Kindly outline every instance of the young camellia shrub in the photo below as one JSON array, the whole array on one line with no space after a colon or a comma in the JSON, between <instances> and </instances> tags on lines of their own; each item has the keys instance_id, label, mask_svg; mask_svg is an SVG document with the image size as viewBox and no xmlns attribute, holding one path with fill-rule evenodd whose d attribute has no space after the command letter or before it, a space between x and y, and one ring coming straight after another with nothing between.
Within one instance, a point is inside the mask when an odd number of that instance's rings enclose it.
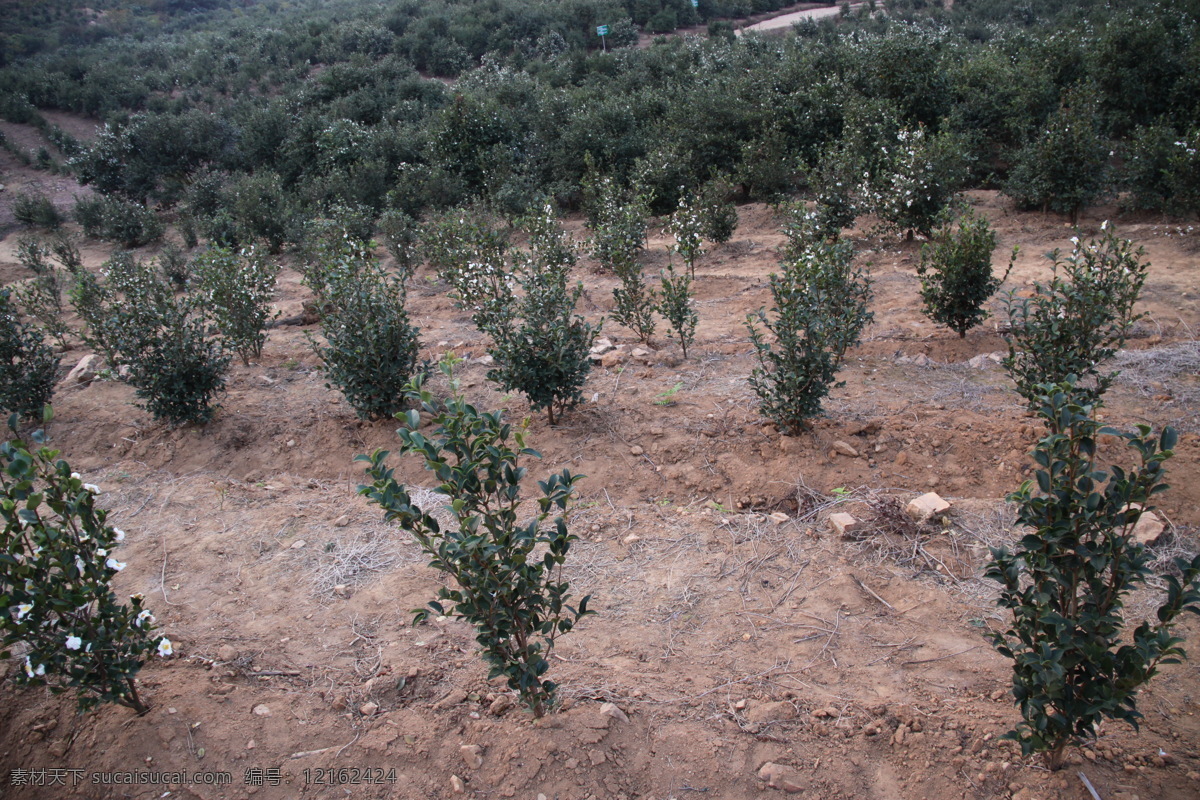
<instances>
[{"instance_id":1,"label":"young camellia shrub","mask_svg":"<svg viewBox=\"0 0 1200 800\"><path fill-rule=\"evenodd\" d=\"M691 302L692 298L691 289L692 279L686 274L677 275L669 264L667 271L660 273L661 288L660 295L661 299L657 307L658 312L666 319L680 344L684 358L686 359L688 347L694 340L698 319L698 315Z\"/></svg>"},{"instance_id":2,"label":"young camellia shrub","mask_svg":"<svg viewBox=\"0 0 1200 800\"><path fill-rule=\"evenodd\" d=\"M38 329L22 322L11 299L9 288L0 288L0 409L31 419L37 418L45 405L49 403L53 393L60 359L54 353Z\"/></svg>"},{"instance_id":3,"label":"young camellia shrub","mask_svg":"<svg viewBox=\"0 0 1200 800\"><path fill-rule=\"evenodd\" d=\"M1141 260L1144 250L1134 248L1131 241L1118 238L1107 221L1101 226L1102 236L1085 244L1074 236L1072 253L1063 259L1057 249L1050 254L1054 262L1054 276L1048 284L1035 283L1033 297L1018 299L1011 292L1003 299L1011 327L1005 335L1009 353L1002 363L1017 385L1017 390L1034 409L1040 401L1040 384L1062 382L1069 374L1088 381L1087 385L1075 384L1082 402L1096 402L1116 378L1116 373L1102 374L1098 366L1120 350L1137 318L1132 310L1147 276L1149 263Z\"/></svg>"},{"instance_id":4,"label":"young camellia shrub","mask_svg":"<svg viewBox=\"0 0 1200 800\"><path fill-rule=\"evenodd\" d=\"M0 595L4 609L0 614L0 658L22 658L14 679L20 684L47 685L56 693L74 689L80 709L89 709L107 701L126 706L144 715L149 708L138 692L135 677L149 654L171 655L171 640L153 634L155 620L140 595L133 595L127 604L118 601L110 586L110 578L126 566L113 553L124 537L124 532L107 524L107 512L95 504L99 489L84 482L53 449L32 447L17 439L0 444L0 518L4 526L0 542ZM15 430L15 418L8 423Z\"/></svg>"},{"instance_id":5,"label":"young camellia shrub","mask_svg":"<svg viewBox=\"0 0 1200 800\"><path fill-rule=\"evenodd\" d=\"M582 388L591 369L590 350L600 330L577 314L576 307L583 290L582 285L568 288L569 271L575 262L575 251L566 240L550 208L546 207L524 223L529 233L529 251L515 251L512 273L497 283L498 293L475 315L480 329L492 336L494 344L489 350L497 365L487 376L508 391L518 391L527 396L532 411L546 410L550 424L554 424L558 413L574 407L582 400ZM511 291L514 282L524 292L518 297Z\"/></svg>"},{"instance_id":6,"label":"young camellia shrub","mask_svg":"<svg viewBox=\"0 0 1200 800\"><path fill-rule=\"evenodd\" d=\"M996 245L996 237L985 218L976 216L969 207L964 209L955 222L948 221L934 234L933 242L922 246L921 257L917 270L921 280L925 314L933 321L947 326L964 339L967 331L981 323L989 314L982 306L999 288L1011 270L1018 251L1015 247L1008 268L1003 277L996 277L992 270L991 257Z\"/></svg>"},{"instance_id":7,"label":"young camellia shrub","mask_svg":"<svg viewBox=\"0 0 1200 800\"><path fill-rule=\"evenodd\" d=\"M439 401L424 386L425 375L418 375L409 386L409 396L436 426L431 435L419 433L421 411L412 408L403 418L405 426L398 431L402 444L401 453L416 455L441 482L434 491L445 496L457 526L444 528L428 511L415 505L406 486L398 483L387 464L387 450L356 458L367 463L373 484L358 491L383 507L387 521L396 521L415 538L434 566L454 579L455 587L441 587L437 600L416 613L416 622L424 621L431 611L461 617L476 627L477 640L490 667L489 679L503 676L537 718L554 706L556 685L543 677L549 666L548 658L557 637L570 631L588 612L586 596L574 607L568 604L570 587L560 574L574 536L567 531L566 510L580 476L564 470L539 483L538 512L530 518L521 513L521 485L527 470L518 463L522 456L541 457L525 445L524 432L503 421L500 412L480 412L458 393L453 356L439 366L451 382L452 397Z\"/></svg>"},{"instance_id":8,"label":"young camellia shrub","mask_svg":"<svg viewBox=\"0 0 1200 800\"><path fill-rule=\"evenodd\" d=\"M1060 768L1067 746L1094 737L1097 725L1106 717L1138 725L1137 692L1165 664L1177 663L1183 657L1182 640L1172 634L1173 623L1184 610L1200 613L1200 558L1175 560L1179 575L1159 575L1167 590L1153 622L1144 622L1128 633L1122 611L1127 594L1147 581L1150 560L1143 546L1132 538L1132 529L1154 495L1166 490L1164 469L1178 438L1169 426L1155 439L1147 425L1130 434L1100 427L1092 418L1092 406L1081 404L1071 376L1065 383L1041 385L1037 412L1050 429L1034 450L1036 489L1030 480L1008 499L1018 504L1017 521L1028 530L1014 551L995 549L985 575L1001 584L1000 606L1013 612L1010 627L992 636L997 651L1013 661L1013 693L1024 720L1006 738L1019 742L1025 754L1042 753L1049 769ZM1137 455L1137 465L1102 470L1096 463L1096 438L1103 433L1121 437Z\"/></svg>"},{"instance_id":9,"label":"young camellia shrub","mask_svg":"<svg viewBox=\"0 0 1200 800\"><path fill-rule=\"evenodd\" d=\"M770 277L773 319L763 310L748 316L746 323L760 363L750 376L750 385L761 400L760 413L775 421L783 432L792 436L807 428L807 420L821 412L821 401L828 393L846 350L858 341L863 329L873 316L866 308L871 294L869 277L852 263L853 249L847 242L812 241L802 251L784 262L782 273ZM760 325L774 337L769 342Z\"/></svg>"},{"instance_id":10,"label":"young camellia shrub","mask_svg":"<svg viewBox=\"0 0 1200 800\"><path fill-rule=\"evenodd\" d=\"M228 248L212 246L191 264L196 296L221 333L226 347L236 352L247 367L251 357L260 357L267 337L266 326L273 318L270 305L280 264L260 249L252 245L237 253Z\"/></svg>"}]
</instances>

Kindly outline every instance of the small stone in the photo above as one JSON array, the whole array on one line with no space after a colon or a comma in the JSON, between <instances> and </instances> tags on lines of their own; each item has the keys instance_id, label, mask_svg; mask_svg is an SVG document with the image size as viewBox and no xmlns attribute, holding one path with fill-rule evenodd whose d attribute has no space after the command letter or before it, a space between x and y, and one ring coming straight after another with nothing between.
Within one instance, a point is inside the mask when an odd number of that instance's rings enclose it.
<instances>
[{"instance_id":1,"label":"small stone","mask_svg":"<svg viewBox=\"0 0 1200 800\"><path fill-rule=\"evenodd\" d=\"M628 546L636 543L641 541L641 537L635 533L631 533L626 536L622 539L622 543Z\"/></svg>"},{"instance_id":2,"label":"small stone","mask_svg":"<svg viewBox=\"0 0 1200 800\"><path fill-rule=\"evenodd\" d=\"M266 704L259 704L253 707L252 711L253 715L267 717L273 715L271 710Z\"/></svg>"},{"instance_id":3,"label":"small stone","mask_svg":"<svg viewBox=\"0 0 1200 800\"><path fill-rule=\"evenodd\" d=\"M483 765L482 751L479 745L462 745L460 748L460 753L467 766L472 769L478 769Z\"/></svg>"},{"instance_id":4,"label":"small stone","mask_svg":"<svg viewBox=\"0 0 1200 800\"><path fill-rule=\"evenodd\" d=\"M363 716L370 717L375 715L378 711L379 707L377 703L371 702L366 702L359 707L359 711Z\"/></svg>"},{"instance_id":5,"label":"small stone","mask_svg":"<svg viewBox=\"0 0 1200 800\"><path fill-rule=\"evenodd\" d=\"M1145 546L1156 544L1165 530L1165 524L1151 511L1143 511L1134 526L1132 533L1133 540Z\"/></svg>"},{"instance_id":6,"label":"small stone","mask_svg":"<svg viewBox=\"0 0 1200 800\"><path fill-rule=\"evenodd\" d=\"M466 701L467 697L467 693L463 690L459 689L453 689L434 704L434 709L443 710L462 703Z\"/></svg>"},{"instance_id":7,"label":"small stone","mask_svg":"<svg viewBox=\"0 0 1200 800\"><path fill-rule=\"evenodd\" d=\"M293 542L290 548L296 550L305 548L307 544L305 540L298 540Z\"/></svg>"},{"instance_id":8,"label":"small stone","mask_svg":"<svg viewBox=\"0 0 1200 800\"><path fill-rule=\"evenodd\" d=\"M745 713L749 721L761 724L775 722L779 722L794 719L797 715L795 707L792 703L784 701L770 702L755 706Z\"/></svg>"},{"instance_id":9,"label":"small stone","mask_svg":"<svg viewBox=\"0 0 1200 800\"><path fill-rule=\"evenodd\" d=\"M901 723L897 728L893 735L892 740L895 745L903 745L908 730L905 724Z\"/></svg>"},{"instance_id":10,"label":"small stone","mask_svg":"<svg viewBox=\"0 0 1200 800\"><path fill-rule=\"evenodd\" d=\"M783 790L788 793L800 793L806 788L801 775L793 768L772 762L767 762L758 770L758 778L766 783L769 787Z\"/></svg>"},{"instance_id":11,"label":"small stone","mask_svg":"<svg viewBox=\"0 0 1200 800\"><path fill-rule=\"evenodd\" d=\"M607 368L615 367L621 365L627 358L627 354L623 351L618 349L609 352L600 357L600 365Z\"/></svg>"},{"instance_id":12,"label":"small stone","mask_svg":"<svg viewBox=\"0 0 1200 800\"><path fill-rule=\"evenodd\" d=\"M456 794L461 794L465 793L465 784L462 778L456 775L451 775L450 780L451 791Z\"/></svg>"},{"instance_id":13,"label":"small stone","mask_svg":"<svg viewBox=\"0 0 1200 800\"><path fill-rule=\"evenodd\" d=\"M607 338L598 338L589 351L592 356L601 356L614 350L614 346L611 340Z\"/></svg>"},{"instance_id":14,"label":"small stone","mask_svg":"<svg viewBox=\"0 0 1200 800\"><path fill-rule=\"evenodd\" d=\"M840 454L851 458L855 458L859 455L858 451L848 443L837 439L832 446L835 451Z\"/></svg>"},{"instance_id":15,"label":"small stone","mask_svg":"<svg viewBox=\"0 0 1200 800\"><path fill-rule=\"evenodd\" d=\"M348 515L342 515L333 522L333 526L338 528L345 527L349 525L350 519Z\"/></svg>"},{"instance_id":16,"label":"small stone","mask_svg":"<svg viewBox=\"0 0 1200 800\"><path fill-rule=\"evenodd\" d=\"M607 761L607 755L603 750L597 749L590 749L587 754L590 762L593 766L599 766Z\"/></svg>"},{"instance_id":17,"label":"small stone","mask_svg":"<svg viewBox=\"0 0 1200 800\"><path fill-rule=\"evenodd\" d=\"M900 451L897 455L894 460L894 465L897 467L902 467L907 463L908 459L908 455L906 451Z\"/></svg>"},{"instance_id":18,"label":"small stone","mask_svg":"<svg viewBox=\"0 0 1200 800\"><path fill-rule=\"evenodd\" d=\"M969 359L967 363L971 368L980 369L986 369L989 365L989 359L987 354L980 354Z\"/></svg>"},{"instance_id":19,"label":"small stone","mask_svg":"<svg viewBox=\"0 0 1200 800\"><path fill-rule=\"evenodd\" d=\"M338 584L333 587L333 594L338 597L344 599L348 599L352 596L352 592L346 584Z\"/></svg>"},{"instance_id":20,"label":"small stone","mask_svg":"<svg viewBox=\"0 0 1200 800\"><path fill-rule=\"evenodd\" d=\"M643 447L639 445L633 445L630 449L630 453L635 456L640 456L645 452Z\"/></svg>"},{"instance_id":21,"label":"small stone","mask_svg":"<svg viewBox=\"0 0 1200 800\"><path fill-rule=\"evenodd\" d=\"M491 354L486 354L476 359L476 363L487 366L491 366L494 362L494 358Z\"/></svg>"},{"instance_id":22,"label":"small stone","mask_svg":"<svg viewBox=\"0 0 1200 800\"><path fill-rule=\"evenodd\" d=\"M217 651L217 660L224 662L231 662L236 660L239 654L238 650L229 644L222 644Z\"/></svg>"},{"instance_id":23,"label":"small stone","mask_svg":"<svg viewBox=\"0 0 1200 800\"><path fill-rule=\"evenodd\" d=\"M781 525L786 523L791 519L786 513L780 512L774 512L767 516L776 524Z\"/></svg>"},{"instance_id":24,"label":"small stone","mask_svg":"<svg viewBox=\"0 0 1200 800\"><path fill-rule=\"evenodd\" d=\"M647 360L655 354L655 351L642 347L636 347L631 352L631 356L636 359Z\"/></svg>"},{"instance_id":25,"label":"small stone","mask_svg":"<svg viewBox=\"0 0 1200 800\"><path fill-rule=\"evenodd\" d=\"M626 713L614 703L606 702L600 706L600 714L622 723L627 723L629 719Z\"/></svg>"},{"instance_id":26,"label":"small stone","mask_svg":"<svg viewBox=\"0 0 1200 800\"><path fill-rule=\"evenodd\" d=\"M90 354L80 359L76 366L72 368L62 383L63 386L84 385L89 383L96 378L102 361L98 355Z\"/></svg>"},{"instance_id":27,"label":"small stone","mask_svg":"<svg viewBox=\"0 0 1200 800\"><path fill-rule=\"evenodd\" d=\"M489 713L494 716L501 716L515 706L515 702L511 695L505 694L501 694L494 699L489 707Z\"/></svg>"},{"instance_id":28,"label":"small stone","mask_svg":"<svg viewBox=\"0 0 1200 800\"><path fill-rule=\"evenodd\" d=\"M172 715L177 714L177 709L173 707L169 707L167 710L167 713Z\"/></svg>"},{"instance_id":29,"label":"small stone","mask_svg":"<svg viewBox=\"0 0 1200 800\"><path fill-rule=\"evenodd\" d=\"M906 513L917 522L923 522L938 514L950 509L950 504L934 492L928 492L911 501L906 507Z\"/></svg>"},{"instance_id":30,"label":"small stone","mask_svg":"<svg viewBox=\"0 0 1200 800\"><path fill-rule=\"evenodd\" d=\"M247 743L245 749L250 750L256 749L257 745L255 739L250 739Z\"/></svg>"},{"instance_id":31,"label":"small stone","mask_svg":"<svg viewBox=\"0 0 1200 800\"><path fill-rule=\"evenodd\" d=\"M855 519L852 515L842 512L830 514L829 519L830 524L835 532L842 537L847 536L861 529L862 523Z\"/></svg>"}]
</instances>

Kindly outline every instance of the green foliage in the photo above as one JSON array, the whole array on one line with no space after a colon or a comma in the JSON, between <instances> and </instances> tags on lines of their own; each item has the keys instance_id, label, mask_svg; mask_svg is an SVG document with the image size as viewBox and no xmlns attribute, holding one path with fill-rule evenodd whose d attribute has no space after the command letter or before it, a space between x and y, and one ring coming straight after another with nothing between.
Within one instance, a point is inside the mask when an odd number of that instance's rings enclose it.
<instances>
[{"instance_id":1,"label":"green foliage","mask_svg":"<svg viewBox=\"0 0 1200 800\"><path fill-rule=\"evenodd\" d=\"M858 341L862 330L873 316L866 308L871 294L870 281L864 270L853 265L853 248L846 242L815 241L783 263L783 273L771 275L770 288L773 302L771 319L763 309L747 317L747 325L759 362L750 376L750 385L761 400L760 413L775 421L783 432L792 436L807 427L807 420L821 412L821 401L828 393L846 350ZM774 341L767 341L766 332L773 335Z\"/></svg>"},{"instance_id":2,"label":"green foliage","mask_svg":"<svg viewBox=\"0 0 1200 800\"><path fill-rule=\"evenodd\" d=\"M1153 496L1165 490L1164 462L1172 456L1177 437L1169 426L1156 439L1146 425L1133 434L1100 427L1091 417L1092 406L1081 403L1072 377L1063 383L1041 385L1037 411L1050 430L1033 451L1037 489L1030 480L1008 499L1018 504L1017 522L1028 530L1015 552L996 548L985 575L1003 585L998 605L1013 612L1010 627L992 636L996 650L1013 661L1013 693L1024 720L1005 737L1019 742L1025 754L1042 753L1051 770L1060 767L1066 746L1095 737L1097 725L1106 717L1137 725L1136 692L1165 664L1177 663L1184 655L1181 639L1171 634L1176 617L1186 609L1200 614L1200 558L1175 560L1181 576L1159 575L1168 590L1154 622L1144 622L1128 634L1122 612L1126 596L1150 577L1149 554L1132 537L1133 527ZM1138 454L1135 467L1100 469L1096 462L1096 439L1101 433L1120 437Z\"/></svg>"},{"instance_id":3,"label":"green foliage","mask_svg":"<svg viewBox=\"0 0 1200 800\"><path fill-rule=\"evenodd\" d=\"M991 257L996 245L996 237L985 217L976 216L967 206L954 222L946 218L944 225L934 234L932 243L923 245L917 272L921 280L921 293L925 313L932 321L946 325L963 338L968 330L982 322L989 314L982 306L999 288L1010 272L1017 254L1015 247L1008 268L1002 277L993 276Z\"/></svg>"},{"instance_id":4,"label":"green foliage","mask_svg":"<svg viewBox=\"0 0 1200 800\"><path fill-rule=\"evenodd\" d=\"M472 209L455 209L433 220L424 228L421 246L431 266L436 270L438 277L451 286L453 299L457 307L471 312L476 325L482 327L489 324L486 320L511 291L506 261L509 245L507 236L488 215Z\"/></svg>"},{"instance_id":5,"label":"green foliage","mask_svg":"<svg viewBox=\"0 0 1200 800\"><path fill-rule=\"evenodd\" d=\"M13 214L17 221L26 225L51 230L59 229L63 221L63 217L48 197L42 194L20 192L14 197L12 207Z\"/></svg>"},{"instance_id":6,"label":"green foliage","mask_svg":"<svg viewBox=\"0 0 1200 800\"><path fill-rule=\"evenodd\" d=\"M646 234L646 220L649 213L649 200L639 188L623 189L614 178L590 170L583 182L584 208L591 234L590 249L592 256L598 260L602 268L620 275L636 265L638 256L645 246Z\"/></svg>"},{"instance_id":7,"label":"green foliage","mask_svg":"<svg viewBox=\"0 0 1200 800\"><path fill-rule=\"evenodd\" d=\"M657 307L655 300L655 292L646 285L641 264L635 261L622 264L616 272L622 283L613 290L614 306L609 315L613 320L633 331L640 341L649 344L656 327L654 313Z\"/></svg>"},{"instance_id":8,"label":"green foliage","mask_svg":"<svg viewBox=\"0 0 1200 800\"><path fill-rule=\"evenodd\" d=\"M582 283L568 290L569 271L575 262L575 253L558 227L550 208L546 207L541 215L526 224L530 227L530 252L516 251L512 271L497 283L498 294L486 314L475 315L482 331L491 335L494 343L490 351L497 365L487 376L508 391L519 391L527 396L534 412L546 408L550 424L555 424L556 413L576 406L582 399L582 388L591 369L590 350L601 327L591 325L576 313L576 305L583 291ZM513 282L523 291L520 297L513 297Z\"/></svg>"},{"instance_id":9,"label":"green foliage","mask_svg":"<svg viewBox=\"0 0 1200 800\"><path fill-rule=\"evenodd\" d=\"M733 189L726 178L716 178L703 185L699 192L699 211L702 220L701 235L716 244L724 244L730 240L738 225L738 214L736 205L729 199Z\"/></svg>"},{"instance_id":10,"label":"green foliage","mask_svg":"<svg viewBox=\"0 0 1200 800\"><path fill-rule=\"evenodd\" d=\"M966 175L966 157L961 143L951 134L930 135L923 127L912 129L900 129L882 149L885 157L859 189L863 207L878 216L888 229L906 233L911 240L913 232L929 236L940 215L964 183Z\"/></svg>"},{"instance_id":11,"label":"green foliage","mask_svg":"<svg viewBox=\"0 0 1200 800\"><path fill-rule=\"evenodd\" d=\"M164 232L164 226L152 210L139 203L114 197L98 196L77 199L73 214L87 236L116 242L127 248L139 247L159 240Z\"/></svg>"},{"instance_id":12,"label":"green foliage","mask_svg":"<svg viewBox=\"0 0 1200 800\"><path fill-rule=\"evenodd\" d=\"M52 397L60 360L46 344L40 331L22 322L12 301L10 289L0 287L0 408L28 419L38 418Z\"/></svg>"},{"instance_id":13,"label":"green foliage","mask_svg":"<svg viewBox=\"0 0 1200 800\"><path fill-rule=\"evenodd\" d=\"M212 246L193 261L195 301L203 305L205 313L215 324L226 348L239 354L247 367L251 357L260 357L267 336L266 331L268 323L279 315L278 311L271 313L271 300L280 266L278 262L267 257L263 250L252 245L235 254L231 249Z\"/></svg>"},{"instance_id":14,"label":"green foliage","mask_svg":"<svg viewBox=\"0 0 1200 800\"><path fill-rule=\"evenodd\" d=\"M212 401L224 388L229 360L222 337L213 334L212 320L205 315L204 303L196 296L178 295L158 276L156 267L123 254L106 263L107 284L101 285L87 273L81 274L71 298L90 329L88 336L95 341L111 365L126 364L131 368L129 379L144 407L156 418L172 425L209 422L214 412Z\"/></svg>"},{"instance_id":15,"label":"green foliage","mask_svg":"<svg viewBox=\"0 0 1200 800\"><path fill-rule=\"evenodd\" d=\"M149 709L139 696L134 679L149 654L170 655L171 641L153 635L155 618L145 609L142 595L132 595L128 604L118 601L109 585L112 577L126 566L112 554L126 534L107 524L107 511L95 505L99 489L82 481L55 449L35 448L17 439L0 444L0 516L5 524L0 542L0 596L5 610L0 619L3 638L1 658L11 658L14 646L24 648L24 662L14 674L17 684L49 687L56 693L74 689L81 711L112 701L143 714Z\"/></svg>"},{"instance_id":16,"label":"green foliage","mask_svg":"<svg viewBox=\"0 0 1200 800\"><path fill-rule=\"evenodd\" d=\"M667 271L660 273L661 290L659 302L656 309L666 320L680 343L684 359L687 358L688 346L695 340L695 333L698 322L698 315L692 304L691 285L693 280L687 274L676 275L672 266L668 265Z\"/></svg>"},{"instance_id":17,"label":"green foliage","mask_svg":"<svg viewBox=\"0 0 1200 800\"><path fill-rule=\"evenodd\" d=\"M1136 129L1130 146L1125 166L1123 183L1132 192L1131 207L1176 214L1200 213L1200 127L1194 128L1186 135L1177 134L1172 126L1155 125Z\"/></svg>"},{"instance_id":18,"label":"green foliage","mask_svg":"<svg viewBox=\"0 0 1200 800\"><path fill-rule=\"evenodd\" d=\"M66 274L48 259L53 252L41 242L31 239L19 239L17 246L17 256L21 264L35 273L34 277L13 285L13 298L25 315L37 321L45 332L54 338L60 347L65 349L69 329L63 318L62 290L67 278Z\"/></svg>"},{"instance_id":19,"label":"green foliage","mask_svg":"<svg viewBox=\"0 0 1200 800\"><path fill-rule=\"evenodd\" d=\"M1111 146L1104 133L1095 98L1087 92L1079 91L1068 97L1064 105L1050 117L1040 135L1016 153L1014 166L1002 190L1024 208L1068 214L1074 224L1083 209L1105 198L1111 191L1111 178L1108 162Z\"/></svg>"},{"instance_id":20,"label":"green foliage","mask_svg":"<svg viewBox=\"0 0 1200 800\"><path fill-rule=\"evenodd\" d=\"M159 252L157 260L162 276L178 291L183 291L187 289L192 277L192 266L184 250L172 242L167 242Z\"/></svg>"},{"instance_id":21,"label":"green foliage","mask_svg":"<svg viewBox=\"0 0 1200 800\"><path fill-rule=\"evenodd\" d=\"M428 510L415 506L406 486L396 483L386 450L356 458L367 463L372 486L361 486L359 492L385 508L385 520L396 521L414 537L436 568L454 579L455 586L440 588L437 601L428 604L432 611L464 618L476 627L477 639L491 668L489 678L504 677L535 717L541 717L554 706L556 685L544 677L549 667L548 658L559 635L569 632L589 612L587 596L575 607L568 604L570 587L560 574L574 536L567 531L566 510L579 476L564 470L539 483L538 512L530 519L521 513L521 484L527 472L518 462L522 456L541 457L525 445L524 432L503 421L500 412L481 412L464 400L452 376L453 361L445 361L441 369L451 380L453 396L442 402L424 388L424 375L414 378L409 393L436 426L431 435L420 434L420 412L414 409L404 416L405 426L398 430L403 453L417 455L440 482L434 491L445 496L456 525L444 529ZM417 621L425 620L430 610L417 611Z\"/></svg>"},{"instance_id":22,"label":"green foliage","mask_svg":"<svg viewBox=\"0 0 1200 800\"><path fill-rule=\"evenodd\" d=\"M354 250L354 243L346 243L347 251L330 271L324 290L327 306L321 322L325 345L313 341L313 347L324 363L324 372L329 385L341 391L361 419L379 419L396 414L405 406L407 386L418 366L419 329L411 325L405 308L406 290L403 278L385 273L372 258Z\"/></svg>"},{"instance_id":23,"label":"green foliage","mask_svg":"<svg viewBox=\"0 0 1200 800\"><path fill-rule=\"evenodd\" d=\"M379 221L380 232L385 246L396 262L397 270L404 279L411 278L421 260L421 228L417 220L402 210L390 209L383 213Z\"/></svg>"},{"instance_id":24,"label":"green foliage","mask_svg":"<svg viewBox=\"0 0 1200 800\"><path fill-rule=\"evenodd\" d=\"M1090 384L1075 386L1082 402L1095 403L1115 379L1116 373L1102 374L1098 367L1122 347L1135 321L1141 317L1132 312L1148 273L1149 263L1142 261L1143 248L1134 249L1131 241L1118 238L1113 227L1105 221L1101 238L1084 243L1074 236L1072 253L1064 258L1057 249L1049 254L1054 263L1054 274L1049 284L1035 283L1031 298L1018 298L1010 291L1003 301L1011 327L1005 334L1009 353L1002 363L1017 385L1017 390L1034 408L1039 401L1041 384L1062 382L1070 374Z\"/></svg>"},{"instance_id":25,"label":"green foliage","mask_svg":"<svg viewBox=\"0 0 1200 800\"><path fill-rule=\"evenodd\" d=\"M695 278L695 262L704 252L702 239L706 226L706 220L697 198L682 193L677 208L668 221L666 231L676 239L672 249L682 257L686 265L690 276Z\"/></svg>"}]
</instances>

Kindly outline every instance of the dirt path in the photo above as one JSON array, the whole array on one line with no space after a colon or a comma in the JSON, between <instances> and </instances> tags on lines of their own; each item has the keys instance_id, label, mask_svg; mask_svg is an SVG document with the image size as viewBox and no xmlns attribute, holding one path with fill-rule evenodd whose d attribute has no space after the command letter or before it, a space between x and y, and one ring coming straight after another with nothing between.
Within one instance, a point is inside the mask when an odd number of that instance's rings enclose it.
<instances>
[{"instance_id":1,"label":"dirt path","mask_svg":"<svg viewBox=\"0 0 1200 800\"><path fill-rule=\"evenodd\" d=\"M739 33L744 30L761 31L775 30L789 27L806 19L817 20L837 16L840 12L840 6L835 6L816 8L791 12L756 23L739 29ZM856 11L863 4L859 3L850 5L851 12Z\"/></svg>"}]
</instances>

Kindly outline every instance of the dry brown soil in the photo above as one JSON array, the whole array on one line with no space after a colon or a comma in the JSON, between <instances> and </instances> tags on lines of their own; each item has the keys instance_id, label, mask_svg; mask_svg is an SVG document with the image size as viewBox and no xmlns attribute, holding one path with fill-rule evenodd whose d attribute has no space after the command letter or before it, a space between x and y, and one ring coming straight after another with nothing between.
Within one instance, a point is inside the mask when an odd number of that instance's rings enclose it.
<instances>
[{"instance_id":1,"label":"dry brown soil","mask_svg":"<svg viewBox=\"0 0 1200 800\"><path fill-rule=\"evenodd\" d=\"M811 798L1087 798L1082 771L1105 799L1195 798L1200 792L1200 660L1170 667L1140 696L1141 732L1110 723L1069 768L1053 775L996 739L1015 723L1007 665L982 636L1005 622L994 606L995 587L979 578L989 546L1012 540L1012 510L1002 499L1021 483L1037 431L997 363L966 363L1004 348L991 320L962 340L921 316L916 245L870 234L867 220L850 235L874 275L874 318L811 434L786 439L760 418L746 377L755 363L743 319L765 302L781 239L771 209L748 204L734 240L704 256L697 266L698 343L685 361L659 332L652 355L592 371L584 405L551 428L540 414L530 419L530 443L545 455L532 476L567 467L585 475L571 528L580 534L566 570L577 596L591 592L596 613L560 642L551 663L564 700L562 711L537 722L503 702L504 687L488 682L469 627L453 619L410 628L410 611L434 596L439 580L411 542L354 493L362 475L354 455L395 446L394 422L362 422L323 380L303 328L274 329L260 361L233 367L220 412L206 428L169 429L133 405L132 388L115 380L59 389L50 435L72 466L101 487L113 521L128 532L117 591L145 593L177 655L145 665L139 680L154 709L141 719L117 706L78 716L69 697L2 683L0 698L0 795L13 798L482 798L648 800L793 796ZM1105 419L1118 426L1176 424L1184 433L1160 507L1172 526L1159 555L1195 543L1200 445L1194 333L1200 324L1197 237L1184 223L1125 216L1108 207L1083 219L1084 236L1111 215L1153 262L1125 379L1111 390ZM485 342L424 269L414 280L409 302L429 359L450 349L471 359L462 372L470 399L521 420L528 406L486 382ZM1011 287L1049 275L1043 252L1064 245L1071 232L1060 217L1015 213L992 192L970 195L999 231L998 266L1020 244ZM826 516L842 509L869 520L872 500L907 500L932 488L954 503L945 521L913 540L868 527L856 541L833 535ZM231 785L103 785L106 773L228 771ZM583 261L576 271L588 290L582 311L597 322L610 306L613 281ZM77 787L12 786L12 770L80 769ZM40 178L65 205L78 186L21 170L3 153L4 181L14 188ZM299 312L308 294L290 266L282 273L277 302L285 317ZM12 230L0 244L0 282L22 279ZM645 260L652 275L667 263L664 236L654 233ZM418 464L396 463L402 480L430 485ZM604 334L632 351L629 333L608 322ZM96 269L111 250L91 242L86 261ZM1181 629L1196 651L1198 624L1190 619ZM245 784L277 769L280 785ZM77 347L64 355L64 370L87 352ZM628 719L602 714L603 703L615 703ZM9 213L12 191L0 195L0 216ZM861 455L840 455L839 440Z\"/></svg>"}]
</instances>

